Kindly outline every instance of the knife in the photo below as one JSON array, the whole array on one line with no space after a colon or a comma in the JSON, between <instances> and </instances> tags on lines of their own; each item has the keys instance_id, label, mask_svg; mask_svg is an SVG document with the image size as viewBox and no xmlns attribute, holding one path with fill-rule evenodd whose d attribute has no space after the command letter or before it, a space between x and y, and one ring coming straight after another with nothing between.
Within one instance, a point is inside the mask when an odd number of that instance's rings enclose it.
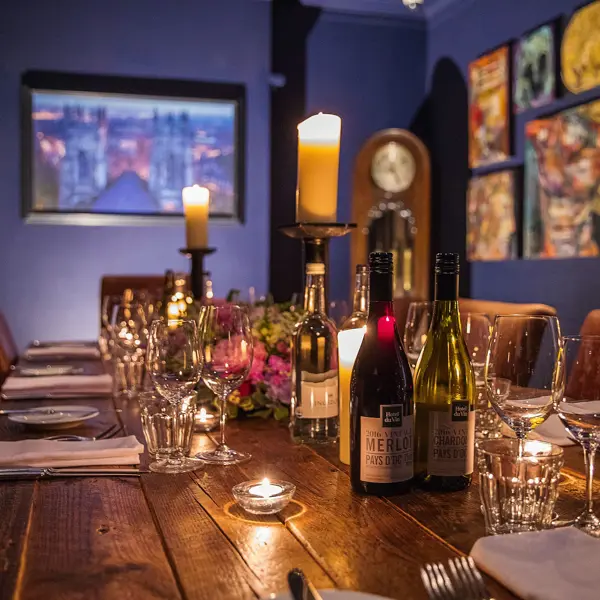
<instances>
[{"instance_id":1,"label":"knife","mask_svg":"<svg viewBox=\"0 0 600 600\"><path fill-rule=\"evenodd\" d=\"M323 600L322 597L310 581L305 575L301 569L293 569L288 574L288 585L293 598L293 600Z\"/></svg>"},{"instance_id":2,"label":"knife","mask_svg":"<svg viewBox=\"0 0 600 600\"><path fill-rule=\"evenodd\" d=\"M0 481L7 480L72 477L100 477L105 476L120 477L139 477L143 472L137 468L97 467L65 468L35 467L12 467L0 468Z\"/></svg>"}]
</instances>

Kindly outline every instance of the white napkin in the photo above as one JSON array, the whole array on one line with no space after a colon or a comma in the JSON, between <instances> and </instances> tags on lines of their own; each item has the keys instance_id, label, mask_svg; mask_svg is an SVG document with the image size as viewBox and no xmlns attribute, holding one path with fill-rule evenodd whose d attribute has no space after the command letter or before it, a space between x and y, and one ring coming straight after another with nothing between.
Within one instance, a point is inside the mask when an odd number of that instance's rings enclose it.
<instances>
[{"instance_id":1,"label":"white napkin","mask_svg":"<svg viewBox=\"0 0 600 600\"><path fill-rule=\"evenodd\" d=\"M26 398L30 395L38 396L42 394L57 397L75 397L83 395L89 396L94 395L111 395L113 390L112 378L110 374L103 374L99 375L73 375L26 377L11 376L6 380L2 388L2 392L4 399L11 399Z\"/></svg>"},{"instance_id":2,"label":"white napkin","mask_svg":"<svg viewBox=\"0 0 600 600\"><path fill-rule=\"evenodd\" d=\"M38 439L30 439L19 441L10 441L0 442L0 465L7 466L65 467L84 466L117 465L127 465L140 464L139 454L143 452L144 448L138 441L135 436L85 442L66 442Z\"/></svg>"},{"instance_id":3,"label":"white napkin","mask_svg":"<svg viewBox=\"0 0 600 600\"><path fill-rule=\"evenodd\" d=\"M479 567L524 600L598 600L600 596L600 541L572 527L541 531L485 537L478 540L471 550L471 555Z\"/></svg>"},{"instance_id":4,"label":"white napkin","mask_svg":"<svg viewBox=\"0 0 600 600\"><path fill-rule=\"evenodd\" d=\"M28 360L34 360L64 358L91 359L99 359L101 355L99 349L94 346L89 346L61 344L55 346L31 347L25 351L24 358Z\"/></svg>"},{"instance_id":5,"label":"white napkin","mask_svg":"<svg viewBox=\"0 0 600 600\"><path fill-rule=\"evenodd\" d=\"M578 444L569 434L556 414L552 414L546 420L527 435L527 440L536 440L549 442L562 447L566 447ZM513 430L507 425L503 423L501 431L504 437L516 438L516 436Z\"/></svg>"}]
</instances>

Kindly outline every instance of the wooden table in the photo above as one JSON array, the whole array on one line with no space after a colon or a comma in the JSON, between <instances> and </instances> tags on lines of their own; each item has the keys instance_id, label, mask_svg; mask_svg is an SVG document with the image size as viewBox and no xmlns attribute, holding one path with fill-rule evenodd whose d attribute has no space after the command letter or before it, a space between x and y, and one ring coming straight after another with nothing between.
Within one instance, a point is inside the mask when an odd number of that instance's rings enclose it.
<instances>
[{"instance_id":1,"label":"wooden table","mask_svg":"<svg viewBox=\"0 0 600 600\"><path fill-rule=\"evenodd\" d=\"M416 490L408 495L386 499L358 496L351 491L347 467L338 463L336 447L316 449L292 444L285 425L259 419L228 423L228 440L234 448L252 453L253 459L245 465L226 467L206 466L191 474L176 475L144 474L140 479L98 478L0 483L0 598L88 599L93 598L247 600L285 590L287 571L300 566L319 587L351 588L404 600L427 598L419 576L419 567L427 561L441 561L467 552L484 531L476 482L468 491L437 495ZM297 486L295 501L276 517L249 516L235 505L230 488L241 481L265 477L286 479ZM568 465L557 509L563 517L575 516L582 508L584 485L579 448L566 449ZM88 401L104 411L83 433L97 432L119 419L127 431L143 439L136 401L116 399L113 404L124 412L114 412L111 398ZM3 439L20 439L27 434L3 418L0 433ZM198 434L194 440L194 451L214 446L213 435ZM489 584L497 600L515 597L491 579ZM148 465L148 455L142 456L142 467Z\"/></svg>"}]
</instances>

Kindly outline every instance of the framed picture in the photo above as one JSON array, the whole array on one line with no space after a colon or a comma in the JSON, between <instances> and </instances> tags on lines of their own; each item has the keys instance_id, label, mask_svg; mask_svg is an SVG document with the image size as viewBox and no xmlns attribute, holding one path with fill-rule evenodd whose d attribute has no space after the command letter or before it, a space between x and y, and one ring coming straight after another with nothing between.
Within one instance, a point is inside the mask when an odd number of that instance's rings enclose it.
<instances>
[{"instance_id":1,"label":"framed picture","mask_svg":"<svg viewBox=\"0 0 600 600\"><path fill-rule=\"evenodd\" d=\"M550 117L529 122L526 126L524 216L524 257L529 258L557 258L598 256L600 252L600 99L587 104L566 110Z\"/></svg>"},{"instance_id":2,"label":"framed picture","mask_svg":"<svg viewBox=\"0 0 600 600\"><path fill-rule=\"evenodd\" d=\"M518 200L520 173L519 169L513 169L495 172L472 178L469 183L467 194L467 259L473 261L492 261L513 259L518 257L516 212L519 204Z\"/></svg>"},{"instance_id":3,"label":"framed picture","mask_svg":"<svg viewBox=\"0 0 600 600\"><path fill-rule=\"evenodd\" d=\"M210 190L210 217L222 220L243 222L244 218L244 147L245 89L244 85L65 74L45 72L27 72L22 79L22 167L23 217L29 222L93 225L180 223L183 217L182 189L193 184L202 185Z\"/></svg>"},{"instance_id":4,"label":"framed picture","mask_svg":"<svg viewBox=\"0 0 600 600\"><path fill-rule=\"evenodd\" d=\"M596 0L577 10L567 25L562 39L561 50L561 75L564 86L571 92L577 94L592 89L600 84L600 0Z\"/></svg>"},{"instance_id":5,"label":"framed picture","mask_svg":"<svg viewBox=\"0 0 600 600\"><path fill-rule=\"evenodd\" d=\"M469 65L469 167L474 168L504 161L510 157L510 117L511 113L509 109L510 87L510 53L509 46L504 46L477 59Z\"/></svg>"},{"instance_id":6,"label":"framed picture","mask_svg":"<svg viewBox=\"0 0 600 600\"><path fill-rule=\"evenodd\" d=\"M558 66L559 62L558 49L559 22L555 21L541 26L525 34L514 43L513 50L513 111L518 114L532 108L537 108L548 104L557 98Z\"/></svg>"}]
</instances>

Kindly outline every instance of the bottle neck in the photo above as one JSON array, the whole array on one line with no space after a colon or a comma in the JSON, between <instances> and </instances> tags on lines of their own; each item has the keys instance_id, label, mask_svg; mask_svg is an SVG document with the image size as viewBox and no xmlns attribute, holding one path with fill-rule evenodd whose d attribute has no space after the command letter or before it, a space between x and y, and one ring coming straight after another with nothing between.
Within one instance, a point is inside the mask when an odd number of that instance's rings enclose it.
<instances>
[{"instance_id":1,"label":"bottle neck","mask_svg":"<svg viewBox=\"0 0 600 600\"><path fill-rule=\"evenodd\" d=\"M369 290L368 277L367 273L357 273L353 301L353 313L362 313L366 315L368 313L369 303Z\"/></svg>"},{"instance_id":2,"label":"bottle neck","mask_svg":"<svg viewBox=\"0 0 600 600\"><path fill-rule=\"evenodd\" d=\"M320 275L306 274L306 285L304 295L304 310L308 313L326 313L325 298L325 286L324 275Z\"/></svg>"},{"instance_id":3,"label":"bottle neck","mask_svg":"<svg viewBox=\"0 0 600 600\"><path fill-rule=\"evenodd\" d=\"M434 328L446 323L460 328L460 324L458 298L458 291L459 277L458 273L450 274L436 273L435 278L435 300L431 327Z\"/></svg>"},{"instance_id":4,"label":"bottle neck","mask_svg":"<svg viewBox=\"0 0 600 600\"><path fill-rule=\"evenodd\" d=\"M370 288L369 292L370 296L367 326L367 335L376 337L380 343L393 343L395 339L395 333L396 329L394 313L393 298L393 272L384 274L371 271L369 280L370 282Z\"/></svg>"}]
</instances>

